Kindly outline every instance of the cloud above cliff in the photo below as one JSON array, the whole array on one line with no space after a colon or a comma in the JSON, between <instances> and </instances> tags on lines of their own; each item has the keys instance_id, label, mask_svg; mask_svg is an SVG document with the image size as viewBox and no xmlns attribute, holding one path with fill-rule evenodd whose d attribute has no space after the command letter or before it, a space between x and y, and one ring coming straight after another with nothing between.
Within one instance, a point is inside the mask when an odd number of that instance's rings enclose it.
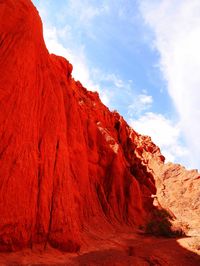
<instances>
[{"instance_id":1,"label":"cloud above cliff","mask_svg":"<svg viewBox=\"0 0 200 266\"><path fill-rule=\"evenodd\" d=\"M162 148L162 151L166 158L166 161L173 161L171 162L182 160L187 164L188 150L181 141L181 133L180 124L167 118L163 115L150 112L147 112L136 120L131 119L130 122L131 126L137 131L145 135L151 136L153 142L157 144L158 146Z\"/></svg>"},{"instance_id":2,"label":"cloud above cliff","mask_svg":"<svg viewBox=\"0 0 200 266\"><path fill-rule=\"evenodd\" d=\"M100 67L97 67L96 62L91 62L88 58L88 53L89 49L86 47L91 39L96 39L94 34L97 30L94 26L96 18L108 16L110 11L111 3L108 6L107 1L102 1L99 3L90 3L92 2L87 0L81 1L58 1L58 5L54 8L58 8L59 12L56 12L52 9L53 1L43 2L45 1L35 0L35 2L42 18L43 24L44 37L48 50L52 53L63 56L71 62L73 66L73 72L72 74L75 79L80 81L86 88L92 91L98 91L103 102L105 104L112 110L117 109L125 115L126 113L124 106L130 106L132 103L132 99L136 96L137 92L134 91L134 85L131 80L121 78L120 75L111 69L112 70L104 70ZM86 34L84 38L81 35ZM141 106L137 106L139 107L144 108Z\"/></svg>"},{"instance_id":3,"label":"cloud above cliff","mask_svg":"<svg viewBox=\"0 0 200 266\"><path fill-rule=\"evenodd\" d=\"M59 26L53 25L50 19L51 14L50 10L49 3L42 1L37 1L40 14L42 16L43 24L43 30L45 42L50 53L54 53L62 56L68 59L73 65L73 75L75 79L81 80L81 82L91 90L98 90L98 85L91 79L90 68L89 68L86 56L85 57L84 45L78 46L77 48L74 44L74 48L71 48L70 45L63 45L62 40L67 43L73 42L72 30L70 24L66 24L63 26ZM75 8L74 4L70 1L72 8Z\"/></svg>"},{"instance_id":4,"label":"cloud above cliff","mask_svg":"<svg viewBox=\"0 0 200 266\"><path fill-rule=\"evenodd\" d=\"M191 1L189 0L180 1L174 0L170 1L166 0L156 1L148 1L144 0L140 2L141 11L146 23L154 33L153 46L159 52L160 56L159 66L167 83L167 88L180 119L179 126L185 137L190 154L189 158L191 165L200 167L200 136L200 107L199 103L200 93L200 55L199 51L200 43L200 1L196 0Z\"/></svg>"},{"instance_id":5,"label":"cloud above cliff","mask_svg":"<svg viewBox=\"0 0 200 266\"><path fill-rule=\"evenodd\" d=\"M198 50L200 44L199 21L199 1L180 1L154 0L150 1L144 0L109 1L103 0L98 1L82 0L73 1L69 0L47 1L33 0L39 10L43 20L45 41L50 52L66 57L74 65L73 74L74 78L81 81L84 86L91 90L97 90L100 94L102 100L111 110L115 109L141 133L151 135L154 142L160 146L161 150L168 160L182 163L195 168L200 167L198 156L200 149L200 144L198 136L200 132L199 119L200 113L198 105L199 88L199 64L200 60Z\"/></svg>"}]
</instances>

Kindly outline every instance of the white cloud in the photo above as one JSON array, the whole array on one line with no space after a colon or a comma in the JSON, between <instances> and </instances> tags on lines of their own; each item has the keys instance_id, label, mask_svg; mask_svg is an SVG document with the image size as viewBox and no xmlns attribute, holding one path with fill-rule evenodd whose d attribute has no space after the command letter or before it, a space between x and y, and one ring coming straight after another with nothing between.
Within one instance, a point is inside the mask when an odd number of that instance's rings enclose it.
<instances>
[{"instance_id":1,"label":"white cloud","mask_svg":"<svg viewBox=\"0 0 200 266\"><path fill-rule=\"evenodd\" d=\"M144 94L140 94L136 96L135 95L133 102L128 107L128 116L131 117L135 117L140 115L145 111L151 108L151 107L153 103L153 97L150 95Z\"/></svg>"},{"instance_id":2,"label":"white cloud","mask_svg":"<svg viewBox=\"0 0 200 266\"><path fill-rule=\"evenodd\" d=\"M98 91L99 94L103 103L108 106L113 107L111 103L111 99L113 100L115 96L119 94L118 89L123 89L130 90L129 81L128 84L114 74L104 73L99 69L89 67L89 63L87 60L86 54L83 45L76 45L72 48L68 48L62 43L72 43L75 41L72 30L71 26L65 23L61 23L59 26L53 26L51 23L51 12L47 10L51 10L48 2L38 1L37 7L38 7L43 23L43 29L45 42L48 49L50 53L53 53L64 57L71 62L73 66L73 70L72 74L75 79L80 81L88 90L94 91ZM68 1L68 8L69 8L67 12L74 13L74 15L78 20L80 27L85 26L85 22L90 23L97 16L104 13L109 12L109 7L104 3L98 7L92 6L90 2L86 0L85 1L76 1ZM61 20L65 21L67 15L64 9L60 16ZM102 83L106 83L103 87L106 86L106 89L99 89L102 87ZM87 18L85 17L87 14ZM62 24L62 28L60 25Z\"/></svg>"},{"instance_id":3,"label":"white cloud","mask_svg":"<svg viewBox=\"0 0 200 266\"><path fill-rule=\"evenodd\" d=\"M148 95L143 94L139 95L139 100L142 104L147 105L152 104L153 103L153 99L151 95Z\"/></svg>"},{"instance_id":4,"label":"white cloud","mask_svg":"<svg viewBox=\"0 0 200 266\"><path fill-rule=\"evenodd\" d=\"M63 46L59 40L59 30L52 26L48 26L44 23L44 36L47 47L49 51L50 52L65 57L73 66L73 70L72 74L75 79L75 80L79 80L83 85L85 87L89 90L92 91L96 91L99 93L101 100L104 104L108 106L110 103L110 99L111 95L105 90L100 90L100 86L99 84L103 79L103 74L102 76L98 70L99 75L95 75L94 79L92 78L94 75L95 69L94 71L89 68L88 65L84 51L83 47L75 50L71 50ZM121 81L116 79L116 81L120 82ZM112 82L115 82L115 80L112 80ZM115 76L113 75L107 75L110 76Z\"/></svg>"},{"instance_id":5,"label":"white cloud","mask_svg":"<svg viewBox=\"0 0 200 266\"><path fill-rule=\"evenodd\" d=\"M178 163L178 160L184 161L186 156L188 155L188 151L187 150L182 144L180 141L181 134L180 129L180 125L172 122L170 119L168 119L162 115L150 112L147 113L136 120L130 120L130 123L133 128L141 134L151 136L153 142L161 148L161 151L166 158L167 161L173 161L171 162L177 161Z\"/></svg>"},{"instance_id":6,"label":"white cloud","mask_svg":"<svg viewBox=\"0 0 200 266\"><path fill-rule=\"evenodd\" d=\"M131 122L131 123L139 132L153 136L153 140L156 144L160 145L165 156L172 161L186 153L186 150L181 145L179 141L180 133L180 127L173 124L168 120L162 116L151 113L141 116L142 113L150 109L153 103L153 98L145 90L140 94L138 96L134 90L134 85L132 80L128 81L124 81L118 76L113 73L104 73L100 70L93 67L90 69L86 56L83 45L75 46L70 49L65 47L63 43L73 42L73 33L71 27L66 23L61 27L55 27L50 22L47 5L47 4L41 1L40 8L40 12L42 16L44 28L44 35L45 41L50 52L63 56L69 60L73 65L73 75L76 80L80 80L83 85L84 86L89 89L98 91L104 104L108 105L113 109L123 108L124 114L127 113L127 106L128 108L128 116L131 117L134 113L134 117L141 117L136 120ZM95 11L89 15L90 21L99 14ZM79 1L73 4L79 4L79 8L81 6L81 2ZM98 12L103 12L102 10Z\"/></svg>"},{"instance_id":7,"label":"white cloud","mask_svg":"<svg viewBox=\"0 0 200 266\"><path fill-rule=\"evenodd\" d=\"M98 90L98 85L93 82L90 78L90 70L88 66L84 51L84 47L82 46L73 50L65 47L60 40L65 40L66 42L72 39L71 26L66 24L62 27L56 27L51 24L49 9L50 9L49 2L39 1L34 1L39 11L43 24L43 32L46 45L50 53L53 53L64 57L72 63L73 67L73 76L76 80L80 80L84 86L88 87L88 89L93 90Z\"/></svg>"},{"instance_id":8,"label":"white cloud","mask_svg":"<svg viewBox=\"0 0 200 266\"><path fill-rule=\"evenodd\" d=\"M160 52L160 67L167 82L169 95L170 95L180 118L180 128L184 135L191 153L188 158L193 167L200 168L200 136L200 107L199 103L200 95L200 55L199 51L200 43L200 0L187 0L183 1L173 0L170 1L166 0L157 1L157 0L152 1L142 0L140 5L142 13L146 23L151 27L155 34L154 47Z\"/></svg>"},{"instance_id":9,"label":"white cloud","mask_svg":"<svg viewBox=\"0 0 200 266\"><path fill-rule=\"evenodd\" d=\"M71 39L70 32L70 28L66 24L63 30L55 27L44 21L43 23L44 31L44 38L49 52L59 55L64 57L71 62L73 66L73 70L72 74L75 79L80 81L83 85L85 87L89 90L98 92L100 96L101 100L105 105L109 106L113 109L114 106L111 104L111 100L115 102L116 98L123 93L123 97L130 100L130 95L127 96L126 94L130 93L131 89L130 87L132 82L124 82L121 78L114 74L107 73L103 73L100 69L93 68L89 68L85 53L83 46L76 48L73 50L65 47L60 40L60 31L62 33L66 31ZM103 89L102 83L106 83L106 88Z\"/></svg>"},{"instance_id":10,"label":"white cloud","mask_svg":"<svg viewBox=\"0 0 200 266\"><path fill-rule=\"evenodd\" d=\"M113 83L117 88L123 88L124 86L124 82L118 77L114 74L109 74L105 75L104 73L103 78L105 81L109 81Z\"/></svg>"},{"instance_id":11,"label":"white cloud","mask_svg":"<svg viewBox=\"0 0 200 266\"><path fill-rule=\"evenodd\" d=\"M108 1L102 1L99 3L93 3L92 1L88 0L70 0L66 2L67 3L63 6L63 10L57 15L58 20L64 22L68 16L72 16L74 19L74 23L78 24L76 25L81 25L81 27L86 29L87 28L92 25L93 21L97 18L102 15L108 14L110 11L110 7L107 2ZM90 32L87 33L90 34Z\"/></svg>"},{"instance_id":12,"label":"white cloud","mask_svg":"<svg viewBox=\"0 0 200 266\"><path fill-rule=\"evenodd\" d=\"M79 18L79 21L82 23L87 24L91 23L93 19L102 14L109 12L109 6L105 4L100 5L100 6L91 4L91 1L85 0L79 0L73 1L75 0L70 0L69 3L69 9L71 10L76 14L78 14L77 18Z\"/></svg>"},{"instance_id":13,"label":"white cloud","mask_svg":"<svg viewBox=\"0 0 200 266\"><path fill-rule=\"evenodd\" d=\"M95 82L90 79L90 70L87 63L84 52L84 47L80 47L79 50L74 51L66 48L62 44L59 40L59 31L56 27L52 26L47 25L49 24L44 23L44 38L49 52L54 53L58 55L60 55L68 59L73 66L73 76L76 80L80 80L82 84L88 88L90 90L94 91L98 91L98 85L94 83Z\"/></svg>"}]
</instances>

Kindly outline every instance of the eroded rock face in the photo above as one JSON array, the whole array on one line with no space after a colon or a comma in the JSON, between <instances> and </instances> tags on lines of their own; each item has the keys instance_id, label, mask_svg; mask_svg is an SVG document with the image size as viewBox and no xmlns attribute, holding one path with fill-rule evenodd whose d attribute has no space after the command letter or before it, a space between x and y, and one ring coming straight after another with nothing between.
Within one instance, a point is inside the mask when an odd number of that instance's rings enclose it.
<instances>
[{"instance_id":1,"label":"eroded rock face","mask_svg":"<svg viewBox=\"0 0 200 266\"><path fill-rule=\"evenodd\" d=\"M0 5L0 251L9 251L31 246L38 243L44 246L48 245L66 251L78 251L82 244L97 232L110 232L119 228L134 228L147 222L153 208L153 195L157 195L159 201L163 207L172 211L177 218L185 223L190 222L190 228L194 230L198 228L200 214L199 209L199 173L194 171L189 172L179 165L171 164L164 164L164 157L160 154L160 150L148 137L140 135L130 128L121 116L116 112L110 112L108 108L101 103L98 94L87 90L72 78L72 66L66 59L48 53L42 36L42 24L37 11L29 0L1 0Z\"/></svg>"},{"instance_id":2,"label":"eroded rock face","mask_svg":"<svg viewBox=\"0 0 200 266\"><path fill-rule=\"evenodd\" d=\"M182 166L178 164L168 163L166 164L162 164L154 168L154 176L156 181L157 193L158 200L162 207L170 211L173 215L176 220L184 230L186 235L191 236L200 236L200 178L200 173L196 170L187 170Z\"/></svg>"},{"instance_id":3,"label":"eroded rock face","mask_svg":"<svg viewBox=\"0 0 200 266\"><path fill-rule=\"evenodd\" d=\"M141 136L131 129L119 114L115 112L110 112L108 108L102 104L97 93L89 92L78 82L71 77L72 67L68 61L61 57L49 54L45 46L42 34L42 24L37 11L29 0L1 0L0 5L0 173L0 251L13 250L33 245L35 243L49 244L54 247L67 251L75 251L80 248L82 241L82 231L91 228L95 230L99 227L106 231L118 225L132 227L145 223L153 207L151 195L156 193L154 179L145 162L140 156L141 150L149 152L159 160L163 161L158 148L149 141L146 146L141 144Z\"/></svg>"},{"instance_id":4,"label":"eroded rock face","mask_svg":"<svg viewBox=\"0 0 200 266\"><path fill-rule=\"evenodd\" d=\"M150 137L144 136L139 136L139 140L135 152L147 169L151 174L154 178L157 191L155 195L151 195L154 199L154 203L157 207L162 208L168 211L171 216L175 219L174 224L183 230L186 235L195 236L200 236L200 204L199 206L200 198L200 173L196 170L188 170L183 166L179 164L169 163L164 163L164 157L160 154L160 150L152 143Z\"/></svg>"}]
</instances>

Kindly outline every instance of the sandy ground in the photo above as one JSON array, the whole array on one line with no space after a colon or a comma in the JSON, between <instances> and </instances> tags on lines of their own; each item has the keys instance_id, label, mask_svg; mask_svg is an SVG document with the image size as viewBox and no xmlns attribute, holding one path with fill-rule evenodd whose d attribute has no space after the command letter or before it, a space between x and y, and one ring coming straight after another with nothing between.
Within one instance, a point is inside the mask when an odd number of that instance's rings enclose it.
<instances>
[{"instance_id":1,"label":"sandy ground","mask_svg":"<svg viewBox=\"0 0 200 266\"><path fill-rule=\"evenodd\" d=\"M131 232L127 233L117 233L105 237L101 237L93 235L89 242L86 240L81 250L78 254L69 254L58 251L48 247L45 251L40 249L42 247L34 247L32 250L28 249L21 251L10 253L0 253L0 265L30 265L70 265L93 266L119 266L123 265L132 266L142 266L148 265L152 266L156 265L185 266L196 266L200 265L200 237L190 237L178 239L172 238L158 238Z\"/></svg>"}]
</instances>

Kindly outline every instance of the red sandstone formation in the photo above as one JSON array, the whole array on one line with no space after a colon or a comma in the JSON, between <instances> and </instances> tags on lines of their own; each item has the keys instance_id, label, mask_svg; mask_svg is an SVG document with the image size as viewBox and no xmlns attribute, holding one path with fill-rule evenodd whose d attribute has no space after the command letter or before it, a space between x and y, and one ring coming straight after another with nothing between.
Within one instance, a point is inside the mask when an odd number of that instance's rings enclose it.
<instances>
[{"instance_id":1,"label":"red sandstone formation","mask_svg":"<svg viewBox=\"0 0 200 266\"><path fill-rule=\"evenodd\" d=\"M163 164L164 159L162 155L160 155L160 150L151 142L151 138L146 136L139 136L136 147L135 152L140 159L142 163L146 166L147 170L154 178L157 191L153 197L155 198L155 205L159 206L167 210L173 218L175 218L174 224L176 229L177 226L183 230L186 235L191 236L200 236L200 206L199 202L200 198L200 173L196 170L187 170L182 166L178 164L169 163Z\"/></svg>"},{"instance_id":2,"label":"red sandstone formation","mask_svg":"<svg viewBox=\"0 0 200 266\"><path fill-rule=\"evenodd\" d=\"M89 92L71 77L72 65L64 58L49 54L44 43L42 32L42 24L37 11L29 0L0 0L0 166L0 251L7 251L31 246L35 243L49 244L56 248L67 251L75 251L80 248L82 241L82 231L91 229L108 231L117 226L128 226L132 227L143 224L146 220L152 208L152 202L151 195L156 193L154 181L152 174L148 172L147 167L137 155L142 147L138 146L139 135L131 129L119 114L115 112L110 112L108 108L102 104L97 93Z\"/></svg>"},{"instance_id":3,"label":"red sandstone formation","mask_svg":"<svg viewBox=\"0 0 200 266\"><path fill-rule=\"evenodd\" d=\"M0 0L0 251L9 251L40 244L44 247L48 245L64 251L76 251L98 232L111 233L118 229L133 229L147 222L154 207L152 195L156 194L154 176L158 182L158 172L163 173L164 159L158 147L152 143L150 138L142 136L129 127L122 117L117 112L110 112L108 108L102 104L97 93L90 92L72 78L72 65L64 58L49 54L44 43L42 32L42 24L37 11L29 0Z\"/></svg>"},{"instance_id":4,"label":"red sandstone formation","mask_svg":"<svg viewBox=\"0 0 200 266\"><path fill-rule=\"evenodd\" d=\"M182 228L183 231L189 236L200 236L200 173L196 170L187 170L182 166L178 164L168 163L164 164L162 154L161 156L159 150L151 141L150 137L144 136L139 136L139 142L137 142L137 147L135 150L135 152L140 159L142 163L146 166L149 172L154 176L157 192L155 196L155 204L167 210L175 219L175 224ZM138 148L141 151L138 154Z\"/></svg>"},{"instance_id":5,"label":"red sandstone formation","mask_svg":"<svg viewBox=\"0 0 200 266\"><path fill-rule=\"evenodd\" d=\"M188 236L200 236L200 179L200 174L197 170L193 170L187 171L183 166L176 164L169 163L164 165L162 164L154 168L154 174L156 182L157 190L157 196L159 201L163 208L170 210L176 218L176 223L182 227L185 232Z\"/></svg>"}]
</instances>

